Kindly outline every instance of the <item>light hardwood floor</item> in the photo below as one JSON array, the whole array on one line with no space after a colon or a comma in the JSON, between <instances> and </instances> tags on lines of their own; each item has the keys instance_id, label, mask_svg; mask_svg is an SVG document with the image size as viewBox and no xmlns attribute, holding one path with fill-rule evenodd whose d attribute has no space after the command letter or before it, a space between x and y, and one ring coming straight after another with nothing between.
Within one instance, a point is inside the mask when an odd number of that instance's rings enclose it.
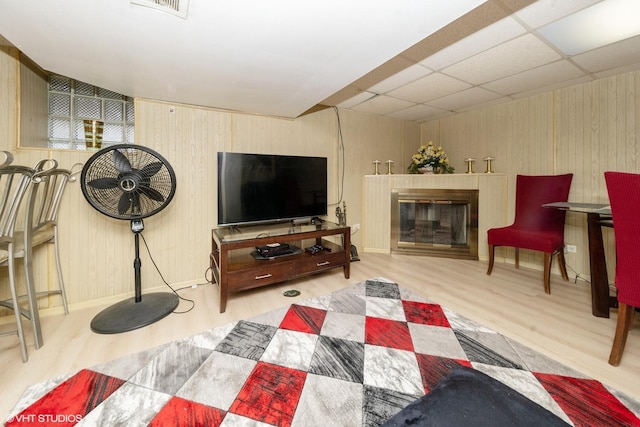
<instances>
[{"instance_id":1,"label":"light hardwood floor","mask_svg":"<svg viewBox=\"0 0 640 427\"><path fill-rule=\"evenodd\" d=\"M29 346L29 362L22 364L16 337L0 337L0 361L3 383L0 393L0 416L3 420L26 388L30 385L125 355L137 352L237 320L246 318L304 299L325 294L370 278L383 277L396 281L400 285L524 344L640 400L640 316L636 316L620 367L613 368L607 362L614 332L617 313L614 309L609 320L591 316L589 285L582 281L565 282L558 276L552 276L551 295L543 294L542 272L522 268L518 270L507 264L496 264L491 276L486 275L487 262L458 260L416 256L363 253L360 262L352 263L350 280L345 280L341 269L295 281L231 295L225 313L219 314L217 287L210 284L179 290L180 295L195 302L194 309L184 314L174 314L145 328L123 334L101 335L91 332L89 325L91 318L106 306L76 309L72 305L70 314L44 316L42 320L45 345L39 349ZM287 289L301 290L300 297L290 298L281 295ZM191 304L182 300L178 310L187 310Z\"/></svg>"}]
</instances>

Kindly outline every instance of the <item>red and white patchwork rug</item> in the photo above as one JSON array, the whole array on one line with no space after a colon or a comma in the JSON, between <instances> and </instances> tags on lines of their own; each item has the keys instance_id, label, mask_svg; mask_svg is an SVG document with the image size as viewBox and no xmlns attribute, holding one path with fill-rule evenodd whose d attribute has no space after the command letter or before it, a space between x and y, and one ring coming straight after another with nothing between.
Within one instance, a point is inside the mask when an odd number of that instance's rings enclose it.
<instances>
[{"instance_id":1,"label":"red and white patchwork rug","mask_svg":"<svg viewBox=\"0 0 640 427\"><path fill-rule=\"evenodd\" d=\"M481 325L458 315L383 278L377 278L321 297L299 302L254 318L227 325L144 352L132 355L29 388L6 422L7 426L31 425L217 426L380 426L409 404L432 390L458 366L472 367L501 382L552 413L571 426L640 426L640 403Z\"/></svg>"}]
</instances>

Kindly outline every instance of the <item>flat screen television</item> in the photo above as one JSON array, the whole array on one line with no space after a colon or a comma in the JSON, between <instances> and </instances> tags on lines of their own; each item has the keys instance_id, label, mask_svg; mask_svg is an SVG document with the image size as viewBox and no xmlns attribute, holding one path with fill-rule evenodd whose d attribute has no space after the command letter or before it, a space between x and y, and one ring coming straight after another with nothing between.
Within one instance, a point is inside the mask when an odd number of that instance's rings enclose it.
<instances>
[{"instance_id":1,"label":"flat screen television","mask_svg":"<svg viewBox=\"0 0 640 427\"><path fill-rule=\"evenodd\" d=\"M218 152L218 226L225 226L247 224L292 221L323 216L327 215L327 158L318 157Z\"/></svg>"}]
</instances>

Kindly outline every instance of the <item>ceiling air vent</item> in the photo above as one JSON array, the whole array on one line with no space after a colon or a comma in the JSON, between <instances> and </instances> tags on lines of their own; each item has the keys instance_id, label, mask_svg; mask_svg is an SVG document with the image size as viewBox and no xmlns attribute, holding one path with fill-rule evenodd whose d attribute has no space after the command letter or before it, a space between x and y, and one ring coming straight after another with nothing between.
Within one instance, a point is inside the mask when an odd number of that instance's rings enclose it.
<instances>
[{"instance_id":1,"label":"ceiling air vent","mask_svg":"<svg viewBox=\"0 0 640 427\"><path fill-rule=\"evenodd\" d=\"M131 0L132 4L144 6L160 10L180 17L186 19L187 15L188 5L189 0Z\"/></svg>"}]
</instances>

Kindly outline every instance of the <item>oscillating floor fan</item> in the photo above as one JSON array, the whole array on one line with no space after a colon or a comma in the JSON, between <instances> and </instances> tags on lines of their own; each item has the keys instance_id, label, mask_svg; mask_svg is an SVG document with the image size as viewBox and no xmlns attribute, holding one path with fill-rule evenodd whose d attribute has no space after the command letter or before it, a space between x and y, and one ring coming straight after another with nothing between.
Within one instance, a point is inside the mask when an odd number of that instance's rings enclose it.
<instances>
[{"instance_id":1,"label":"oscillating floor fan","mask_svg":"<svg viewBox=\"0 0 640 427\"><path fill-rule=\"evenodd\" d=\"M139 255L139 234L144 228L143 219L159 212L166 207L173 197L176 189L176 178L173 169L163 157L147 147L127 144L119 144L102 149L89 158L82 170L80 183L84 197L94 208L103 214L116 219L129 220L135 241L135 258L134 263L135 285L135 297L117 303L105 309L92 319L91 328L95 333L110 334L124 332L144 327L165 317L177 307L179 300L175 293L162 292L145 294L143 299L141 288L141 263Z\"/></svg>"}]
</instances>

